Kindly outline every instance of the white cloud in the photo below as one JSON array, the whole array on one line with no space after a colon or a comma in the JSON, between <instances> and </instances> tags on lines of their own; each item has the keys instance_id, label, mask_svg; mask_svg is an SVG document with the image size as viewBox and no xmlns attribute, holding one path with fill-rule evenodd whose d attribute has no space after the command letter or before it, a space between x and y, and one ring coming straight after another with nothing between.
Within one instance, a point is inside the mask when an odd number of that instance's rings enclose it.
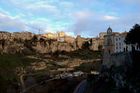
<instances>
[{"instance_id":1,"label":"white cloud","mask_svg":"<svg viewBox=\"0 0 140 93\"><path fill-rule=\"evenodd\" d=\"M6 15L9 15L9 12L4 10L1 8L0 7L0 11L1 15L2 13Z\"/></svg>"},{"instance_id":2,"label":"white cloud","mask_svg":"<svg viewBox=\"0 0 140 93\"><path fill-rule=\"evenodd\" d=\"M3 30L10 31L8 30L13 31L20 31L29 30L29 27L21 20L11 16L1 13L0 14L0 30Z\"/></svg>"},{"instance_id":3,"label":"white cloud","mask_svg":"<svg viewBox=\"0 0 140 93\"><path fill-rule=\"evenodd\" d=\"M79 12L75 12L73 15L72 13L73 18L75 18L77 20L85 20L83 19L91 18L93 16L93 12L87 11L78 11Z\"/></svg>"},{"instance_id":4,"label":"white cloud","mask_svg":"<svg viewBox=\"0 0 140 93\"><path fill-rule=\"evenodd\" d=\"M4 1L4 3L9 5L10 6L14 6L15 9L16 7L16 11L20 11L21 13L21 11L25 13L27 15L32 15L30 14L37 15L43 14L44 15L48 13L49 14L56 16L58 14L60 14L60 10L57 6L56 4L52 3L51 4L49 0L35 0L37 1L33 0L2 0L3 3Z\"/></svg>"},{"instance_id":5,"label":"white cloud","mask_svg":"<svg viewBox=\"0 0 140 93\"><path fill-rule=\"evenodd\" d=\"M26 3L29 5L26 5L25 9L28 9L32 11L42 11L46 12L47 11L55 14L59 12L58 8L54 5L52 5L44 1L39 1L41 2L36 2L32 4L33 3Z\"/></svg>"},{"instance_id":6,"label":"white cloud","mask_svg":"<svg viewBox=\"0 0 140 93\"><path fill-rule=\"evenodd\" d=\"M119 19L119 17L107 15L106 15L102 18L105 20L115 20Z\"/></svg>"},{"instance_id":7,"label":"white cloud","mask_svg":"<svg viewBox=\"0 0 140 93\"><path fill-rule=\"evenodd\" d=\"M108 3L110 1L92 0L74 0L76 1L70 0L0 0L0 5L1 4L5 5L11 8L12 9L8 12L0 8L0 30L5 29L3 30L16 31L29 30L33 32L39 30L37 29L41 29L45 32L51 31L54 32L57 30L61 30L69 28L67 32L71 34L75 33L75 35L80 34L87 36L89 35L94 36L100 32L105 31L106 31L106 28L110 25L116 31L123 31L124 29L122 28L126 28L125 30L126 30L134 24L140 21L140 13L135 11L138 11L138 9L134 10L133 11L134 5L138 5L140 4L140 0L115 0L110 3ZM65 24L68 23L68 25L62 25ZM135 6L138 7L140 6Z\"/></svg>"}]
</instances>

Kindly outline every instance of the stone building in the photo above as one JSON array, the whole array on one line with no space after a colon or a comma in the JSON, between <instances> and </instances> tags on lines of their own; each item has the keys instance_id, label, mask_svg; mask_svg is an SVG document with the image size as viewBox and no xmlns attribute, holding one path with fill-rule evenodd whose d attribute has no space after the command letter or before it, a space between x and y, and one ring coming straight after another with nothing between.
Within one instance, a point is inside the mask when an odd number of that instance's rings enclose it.
<instances>
[{"instance_id":1,"label":"stone building","mask_svg":"<svg viewBox=\"0 0 140 93\"><path fill-rule=\"evenodd\" d=\"M43 34L43 36L49 39L57 39L57 34L53 33L52 33L48 32L50 33Z\"/></svg>"},{"instance_id":2,"label":"stone building","mask_svg":"<svg viewBox=\"0 0 140 93\"><path fill-rule=\"evenodd\" d=\"M105 50L103 51L108 51L110 54L115 53L123 52L128 51L132 51L132 46L136 49L134 50L139 50L137 46L137 44L132 45L134 44L126 44L125 41L125 37L127 36L127 32L120 33L116 32L112 32L112 29L109 27L107 31L107 35L105 35L104 48Z\"/></svg>"},{"instance_id":3,"label":"stone building","mask_svg":"<svg viewBox=\"0 0 140 93\"><path fill-rule=\"evenodd\" d=\"M82 37L79 35L78 35L75 40L76 41L76 45L77 49L81 49L83 44L86 40L86 39Z\"/></svg>"},{"instance_id":4,"label":"stone building","mask_svg":"<svg viewBox=\"0 0 140 93\"><path fill-rule=\"evenodd\" d=\"M92 44L90 48L91 50L98 51L99 50L100 42L100 38L92 38L91 41L92 39Z\"/></svg>"},{"instance_id":5,"label":"stone building","mask_svg":"<svg viewBox=\"0 0 140 93\"><path fill-rule=\"evenodd\" d=\"M125 37L127 36L127 32L120 33L116 32L112 32L112 29L109 27L107 30L107 35L105 35L104 40L104 51L103 60L103 64L109 66L111 63L112 65L111 61L112 57L111 56L115 54L122 53L130 51L132 51L134 47L135 50L140 50L140 49L139 49L137 44L126 44L125 41Z\"/></svg>"},{"instance_id":6,"label":"stone building","mask_svg":"<svg viewBox=\"0 0 140 93\"><path fill-rule=\"evenodd\" d=\"M58 41L58 42L62 42L73 43L75 40L75 38L71 36L66 35L65 32L61 31L60 32L54 33L50 33L50 32L42 35L42 36L47 38L50 39L54 39Z\"/></svg>"},{"instance_id":7,"label":"stone building","mask_svg":"<svg viewBox=\"0 0 140 93\"><path fill-rule=\"evenodd\" d=\"M99 37L93 38L90 39L92 40L91 43L92 43L90 49L96 51L103 50L104 46L104 36L108 33L104 32L100 32L102 33L99 33Z\"/></svg>"},{"instance_id":8,"label":"stone building","mask_svg":"<svg viewBox=\"0 0 140 93\"><path fill-rule=\"evenodd\" d=\"M62 32L57 32L57 41L62 42L66 41L65 40L65 35L66 37L65 32L61 31Z\"/></svg>"},{"instance_id":9,"label":"stone building","mask_svg":"<svg viewBox=\"0 0 140 93\"><path fill-rule=\"evenodd\" d=\"M105 35L104 40L104 52L107 53L108 52L110 54L114 52L114 48L113 39L114 38L113 35L112 29L109 27L107 30L107 35Z\"/></svg>"},{"instance_id":10,"label":"stone building","mask_svg":"<svg viewBox=\"0 0 140 93\"><path fill-rule=\"evenodd\" d=\"M99 32L99 37L100 39L104 39L104 36L107 35L107 32L101 32L100 34Z\"/></svg>"},{"instance_id":11,"label":"stone building","mask_svg":"<svg viewBox=\"0 0 140 93\"><path fill-rule=\"evenodd\" d=\"M69 36L65 36L64 41L65 39L65 42L73 44L71 43L74 43L75 39L76 38Z\"/></svg>"}]
</instances>

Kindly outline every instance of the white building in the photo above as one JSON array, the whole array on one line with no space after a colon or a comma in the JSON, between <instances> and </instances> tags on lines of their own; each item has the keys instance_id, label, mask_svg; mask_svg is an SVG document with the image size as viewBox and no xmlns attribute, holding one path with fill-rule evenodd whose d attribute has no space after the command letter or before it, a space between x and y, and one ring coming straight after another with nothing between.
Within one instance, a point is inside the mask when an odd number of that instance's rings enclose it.
<instances>
[{"instance_id":1,"label":"white building","mask_svg":"<svg viewBox=\"0 0 140 93\"><path fill-rule=\"evenodd\" d=\"M107 30L107 35L105 35L104 39L105 37L104 46L104 51L108 52L107 51L110 53L116 53L128 51L132 51L132 47L136 48L135 49L135 50L139 50L138 46L137 45L136 43L135 45L129 44L129 45L125 43L125 37L127 36L127 32L120 33L116 32L112 32L112 29L109 27Z\"/></svg>"}]
</instances>

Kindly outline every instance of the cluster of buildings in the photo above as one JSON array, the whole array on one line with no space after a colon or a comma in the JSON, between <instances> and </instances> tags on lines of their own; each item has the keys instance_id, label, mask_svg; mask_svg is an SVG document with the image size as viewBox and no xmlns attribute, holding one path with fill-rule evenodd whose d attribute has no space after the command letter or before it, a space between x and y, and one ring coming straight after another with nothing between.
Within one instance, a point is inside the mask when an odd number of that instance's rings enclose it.
<instances>
[{"instance_id":1,"label":"cluster of buildings","mask_svg":"<svg viewBox=\"0 0 140 93\"><path fill-rule=\"evenodd\" d=\"M105 54L107 52L110 54L124 52L128 51L132 51L132 49L139 50L139 48L137 44L127 44L125 43L125 39L127 35L128 32L119 33L117 32L113 32L111 28L110 27L107 29L107 33L104 37L104 50Z\"/></svg>"},{"instance_id":2,"label":"cluster of buildings","mask_svg":"<svg viewBox=\"0 0 140 93\"><path fill-rule=\"evenodd\" d=\"M66 33L65 35L65 32L61 31L62 32L53 33L49 33L51 32L44 34L43 35L43 36L49 39L53 39L59 41L60 42L64 42L73 43L75 39L74 37L70 36L69 37Z\"/></svg>"},{"instance_id":3,"label":"cluster of buildings","mask_svg":"<svg viewBox=\"0 0 140 93\"><path fill-rule=\"evenodd\" d=\"M68 35L66 34L64 33L66 32L60 31L62 32L53 33L49 33L51 32L41 35L46 38L55 40L60 42L64 42L71 43L71 44L76 43L76 45L77 49L81 49L84 42L88 42L87 41L91 44L90 49L96 51L101 50L99 49L103 48L104 42L104 35L106 35L106 32L103 32L99 34L99 37L91 38L86 38L82 37L79 35L78 34L76 38Z\"/></svg>"},{"instance_id":4,"label":"cluster of buildings","mask_svg":"<svg viewBox=\"0 0 140 93\"><path fill-rule=\"evenodd\" d=\"M113 32L111 28L110 27L107 29L107 33L104 37L104 44L103 51L104 49L103 61L103 65L107 67L108 68L110 68L112 66L119 66L125 64L125 62L131 62L131 60L129 52L132 52L130 51L135 50L140 51L139 46L138 48L138 44L127 44L125 43L125 39L127 35L127 32L120 33L116 32Z\"/></svg>"},{"instance_id":5,"label":"cluster of buildings","mask_svg":"<svg viewBox=\"0 0 140 93\"><path fill-rule=\"evenodd\" d=\"M79 35L77 36L75 40L77 45L76 45L78 49L81 49L84 42L88 42L90 45L90 47L89 47L91 50L98 51L103 49L104 41L104 35L106 35L106 32L101 32L103 33L100 33L98 37L92 38L86 38L82 37Z\"/></svg>"},{"instance_id":6,"label":"cluster of buildings","mask_svg":"<svg viewBox=\"0 0 140 93\"><path fill-rule=\"evenodd\" d=\"M56 33L49 33L51 32L44 34L43 35L43 36L49 39L54 39L60 42L64 42L73 43L75 42L78 49L81 49L82 48L82 44L85 42L89 42L91 46L90 45L90 49L96 51L100 50L104 50L105 54L107 51L109 54L122 52L127 51L131 51L134 46L134 49L139 50L138 46L136 43L135 45L129 44L129 45L125 43L125 37L126 37L128 32L123 32L121 33L117 32L113 32L111 28L109 27L107 30L107 32L103 32L99 33L99 36L94 38L86 38L82 37L79 35L75 38L71 36L66 35L65 32L61 31Z\"/></svg>"},{"instance_id":7,"label":"cluster of buildings","mask_svg":"<svg viewBox=\"0 0 140 93\"><path fill-rule=\"evenodd\" d=\"M40 35L36 35L38 39L39 38L45 37L47 39L53 39L53 41L57 41L59 42L55 42L51 43L50 48L52 51L59 50L68 51L72 51L80 49L82 49L84 44L88 42L90 46L89 47L91 50L96 51L104 51L104 53L108 53L110 54L123 52L127 51L131 51L132 49L139 50L140 50L137 44L131 44L127 45L124 41L125 41L125 37L127 36L127 32L120 33L116 32L113 32L111 28L109 27L107 30L107 32L101 32L98 37L91 38L87 38L81 37L79 34L76 38L68 35L64 32L62 31L55 33L49 33L51 32L44 34ZM16 32L12 33L1 31L0 33L0 49L2 49L1 47L6 46L4 45L11 47L11 44L16 40L22 41L27 40L31 40L35 35L35 34L28 32ZM38 42L37 48L42 49L40 50L45 51ZM47 52L49 48L48 47L45 47L46 49ZM3 40L7 40L8 42L5 43ZM20 45L23 46L23 44ZM61 42L63 43L58 43Z\"/></svg>"}]
</instances>

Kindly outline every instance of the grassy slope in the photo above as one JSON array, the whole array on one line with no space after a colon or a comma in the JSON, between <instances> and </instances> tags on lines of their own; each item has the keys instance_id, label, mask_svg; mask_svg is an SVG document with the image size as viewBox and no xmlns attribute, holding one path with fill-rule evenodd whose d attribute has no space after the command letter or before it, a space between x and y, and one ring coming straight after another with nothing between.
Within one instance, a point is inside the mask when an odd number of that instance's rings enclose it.
<instances>
[{"instance_id":1,"label":"grassy slope","mask_svg":"<svg viewBox=\"0 0 140 93\"><path fill-rule=\"evenodd\" d=\"M17 83L17 77L15 71L16 67L26 67L29 63L34 61L35 60L31 59L25 57L21 55L15 54L16 55L12 55L4 54L5 55L0 55L0 87L1 85L0 89L0 93L3 92L5 92L9 85L12 85L13 83Z\"/></svg>"}]
</instances>

